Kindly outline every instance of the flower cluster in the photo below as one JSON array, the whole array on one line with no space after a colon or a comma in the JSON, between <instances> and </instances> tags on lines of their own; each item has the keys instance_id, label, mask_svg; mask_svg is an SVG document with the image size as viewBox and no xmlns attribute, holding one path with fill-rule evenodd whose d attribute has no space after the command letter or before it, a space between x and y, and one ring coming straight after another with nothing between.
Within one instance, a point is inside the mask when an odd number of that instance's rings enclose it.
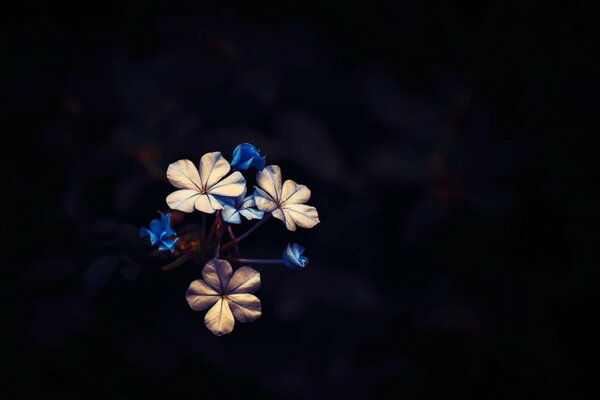
<instances>
[{"instance_id":1,"label":"flower cluster","mask_svg":"<svg viewBox=\"0 0 600 400\"><path fill-rule=\"evenodd\" d=\"M159 246L157 251L175 256L175 260L163 267L163 271L169 271L191 261L203 265L202 279L192 281L186 293L187 304L195 311L207 310L204 323L213 334L219 336L232 332L235 322L251 322L261 316L261 301L253 294L260 286L260 273L248 266L242 266L234 272L231 264L251 264L255 265L280 264L293 269L304 269L308 264L308 259L303 256L304 248L298 244L288 244L279 259L240 259L238 243L254 232L271 217L281 220L289 231L295 231L297 227L312 228L320 222L316 208L306 204L312 194L307 187L292 180L283 181L280 167L276 165L265 166L265 157L260 155L260 150L247 142L237 146L233 152L231 164L218 152L203 154L197 168L191 160L179 160L169 165L166 175L168 180L177 190L167 196L166 202L170 209L188 213L199 211L204 214L214 214L214 220L210 228L206 223L206 215L200 232L188 234L179 238L171 226L171 214L161 214L161 220L153 220L148 228L140 228L140 237L150 237L151 244ZM245 178L242 173L252 167L258 170L252 194L248 194ZM258 220L245 232L237 237L233 230L233 225L241 224L243 220ZM224 243L225 234L229 237Z\"/></svg>"}]
</instances>

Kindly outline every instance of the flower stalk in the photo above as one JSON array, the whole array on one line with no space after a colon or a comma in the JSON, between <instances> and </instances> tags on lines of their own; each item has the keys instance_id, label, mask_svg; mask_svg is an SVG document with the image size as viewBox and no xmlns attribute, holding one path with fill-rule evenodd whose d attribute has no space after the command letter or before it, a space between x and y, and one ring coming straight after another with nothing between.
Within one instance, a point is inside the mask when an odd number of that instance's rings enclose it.
<instances>
[{"instance_id":1,"label":"flower stalk","mask_svg":"<svg viewBox=\"0 0 600 400\"><path fill-rule=\"evenodd\" d=\"M260 220L253 226L241 235L236 238L237 239L232 240L226 244L222 247L222 251L230 248L236 245L255 231L267 221L271 216L271 214L265 214L263 218L263 219Z\"/></svg>"},{"instance_id":2,"label":"flower stalk","mask_svg":"<svg viewBox=\"0 0 600 400\"><path fill-rule=\"evenodd\" d=\"M236 258L229 260L234 263L249 264L271 264L275 265L279 264L283 264L283 261L280 259L254 259Z\"/></svg>"}]
</instances>

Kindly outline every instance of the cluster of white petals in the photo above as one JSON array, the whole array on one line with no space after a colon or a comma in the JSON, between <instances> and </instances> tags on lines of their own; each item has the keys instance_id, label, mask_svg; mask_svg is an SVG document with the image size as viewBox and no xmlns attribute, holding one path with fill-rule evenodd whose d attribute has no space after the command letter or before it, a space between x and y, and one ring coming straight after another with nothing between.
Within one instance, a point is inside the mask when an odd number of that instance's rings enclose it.
<instances>
[{"instance_id":1,"label":"cluster of white petals","mask_svg":"<svg viewBox=\"0 0 600 400\"><path fill-rule=\"evenodd\" d=\"M222 218L229 224L240 224L242 215L247 219L263 219L264 215L269 213L274 217L283 221L288 230L295 231L297 227L312 228L320 222L316 208L305 204L310 198L311 192L307 187L289 179L283 182L279 165L269 165L257 173L255 190L253 194L246 196L246 180L238 170L227 176L231 169L229 162L218 151L202 155L198 169L191 160L180 160L169 165L166 176L169 182L178 189L166 197L169 208L189 213L195 210L211 214L218 210L222 210ZM212 333L219 336L232 332L236 320L240 322L251 322L261 316L261 302L253 293L260 287L260 273L249 267L241 267L234 272L229 262L214 257L204 267L202 271L203 279L193 280L186 293L186 298L191 308L196 311L208 310L205 317L205 324ZM303 250L298 244L294 256L303 267L308 260L300 255Z\"/></svg>"},{"instance_id":2,"label":"cluster of white petals","mask_svg":"<svg viewBox=\"0 0 600 400\"><path fill-rule=\"evenodd\" d=\"M316 208L305 204L310 199L311 191L304 185L298 184L292 180L287 180L282 183L282 177L280 167L276 165L269 165L257 173L257 183L259 187L256 187L254 195L257 207L261 211L268 212L285 223L287 229L291 231L295 231L297 226L304 228L312 228L320 222Z\"/></svg>"},{"instance_id":3,"label":"cluster of white petals","mask_svg":"<svg viewBox=\"0 0 600 400\"><path fill-rule=\"evenodd\" d=\"M240 195L246 187L246 180L238 170L222 180L222 178L230 171L230 164L218 151L202 155L198 170L190 160L180 160L169 165L167 172L167 178L172 185L179 189L168 196L166 200L168 205L172 209L190 213L195 209L210 214L224 207L215 196L222 196L235 197Z\"/></svg>"},{"instance_id":4,"label":"cluster of white petals","mask_svg":"<svg viewBox=\"0 0 600 400\"><path fill-rule=\"evenodd\" d=\"M166 200L170 208L190 213L195 209L209 214L225 208L225 219L231 223L240 223L240 214L249 219L261 219L263 213L270 213L283 222L288 230L295 231L297 226L310 229L320 222L316 208L305 204L310 198L311 192L307 187L289 179L283 182L280 167L276 165L269 165L257 173L257 186L253 195L246 196L246 180L238 170L225 178L231 167L229 163L219 152L212 152L202 156L198 170L190 160L180 160L169 165L167 172L167 178L178 190L170 194Z\"/></svg>"},{"instance_id":5,"label":"cluster of white petals","mask_svg":"<svg viewBox=\"0 0 600 400\"><path fill-rule=\"evenodd\" d=\"M255 270L249 267L241 267L233 273L231 265L227 261L219 259L211 259L202 270L203 279L196 280L191 283L186 293L186 298L191 308L195 311L201 311L209 309L205 316L205 324L212 333L219 336L229 333L233 330L236 320L240 322L251 322L261 316L261 302L253 293L260 287L260 274Z\"/></svg>"}]
</instances>

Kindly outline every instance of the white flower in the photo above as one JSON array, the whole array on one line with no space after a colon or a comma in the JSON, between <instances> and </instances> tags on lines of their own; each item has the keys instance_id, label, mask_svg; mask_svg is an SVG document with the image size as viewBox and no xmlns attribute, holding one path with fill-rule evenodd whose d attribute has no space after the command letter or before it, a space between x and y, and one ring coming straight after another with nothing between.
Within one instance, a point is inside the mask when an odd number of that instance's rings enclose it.
<instances>
[{"instance_id":1,"label":"white flower","mask_svg":"<svg viewBox=\"0 0 600 400\"><path fill-rule=\"evenodd\" d=\"M234 198L230 197L220 197L218 200L222 203L223 207L222 216L225 221L232 224L237 224L241 223L241 216L244 216L247 220L256 219L262 219L264 214L263 211L257 210L255 200L253 195L246 196L246 188L244 188L243 192L238 196Z\"/></svg>"},{"instance_id":2,"label":"white flower","mask_svg":"<svg viewBox=\"0 0 600 400\"><path fill-rule=\"evenodd\" d=\"M295 231L297 226L304 228L311 228L320 222L316 208L305 204L309 200L311 193L306 186L298 184L292 180L287 180L282 184L281 172L279 166L275 165L270 165L257 173L257 183L259 187L256 187L254 193L256 204L258 209L265 212L270 212L276 218L282 220L285 224L288 230Z\"/></svg>"},{"instance_id":3,"label":"white flower","mask_svg":"<svg viewBox=\"0 0 600 400\"><path fill-rule=\"evenodd\" d=\"M190 307L195 311L200 311L210 308L205 317L205 324L212 333L219 336L229 333L233 330L236 320L240 322L251 322L260 317L262 312L260 300L253 294L260 286L260 274L254 269L247 267L241 267L232 274L232 267L227 261L219 259L211 259L202 270L203 280L196 280L191 283L186 293L186 298Z\"/></svg>"},{"instance_id":4,"label":"white flower","mask_svg":"<svg viewBox=\"0 0 600 400\"><path fill-rule=\"evenodd\" d=\"M180 160L169 165L167 172L167 178L172 185L179 189L167 196L166 201L170 208L189 213L193 212L194 208L202 212L212 213L224 207L214 195L233 197L240 195L244 191L246 182L241 173L237 171L224 179L222 179L230 170L230 163L223 158L220 152L212 152L202 156L198 170L190 160Z\"/></svg>"}]
</instances>

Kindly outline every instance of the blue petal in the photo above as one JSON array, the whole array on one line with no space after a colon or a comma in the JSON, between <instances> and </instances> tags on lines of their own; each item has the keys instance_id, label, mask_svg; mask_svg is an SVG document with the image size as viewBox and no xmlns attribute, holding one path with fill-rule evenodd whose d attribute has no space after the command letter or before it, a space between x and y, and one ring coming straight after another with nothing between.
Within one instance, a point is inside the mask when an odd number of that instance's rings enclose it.
<instances>
[{"instance_id":1,"label":"blue petal","mask_svg":"<svg viewBox=\"0 0 600 400\"><path fill-rule=\"evenodd\" d=\"M297 244L292 245L288 244L284 251L282 255L282 262L287 266L291 268L296 269L305 268L308 263L308 259L299 255L304 251L303 247Z\"/></svg>"},{"instance_id":2,"label":"blue petal","mask_svg":"<svg viewBox=\"0 0 600 400\"><path fill-rule=\"evenodd\" d=\"M156 235L160 235L163 230L163 224L160 220L154 219L153 219L150 224L150 230Z\"/></svg>"},{"instance_id":3,"label":"blue petal","mask_svg":"<svg viewBox=\"0 0 600 400\"><path fill-rule=\"evenodd\" d=\"M219 203L225 207L229 207L236 208L236 197L231 197L225 196L215 195L215 197Z\"/></svg>"},{"instance_id":4,"label":"blue petal","mask_svg":"<svg viewBox=\"0 0 600 400\"><path fill-rule=\"evenodd\" d=\"M174 247L175 243L180 239L178 238L170 239L169 236L164 235L166 236L161 237L161 242L158 250L170 250L172 254L174 251Z\"/></svg>"},{"instance_id":5,"label":"blue petal","mask_svg":"<svg viewBox=\"0 0 600 400\"><path fill-rule=\"evenodd\" d=\"M164 214L159 211L161 218L160 220L156 219L152 220L150 224L150 230L144 227L139 229L140 237L150 237L151 245L159 245L158 250L169 250L173 252L174 244L180 239L176 237L176 232L171 228L170 223L171 213ZM170 237L175 237L174 240Z\"/></svg>"},{"instance_id":6,"label":"blue petal","mask_svg":"<svg viewBox=\"0 0 600 400\"><path fill-rule=\"evenodd\" d=\"M164 227L170 226L171 213L163 214L163 213L159 211L159 212L161 215L161 221Z\"/></svg>"},{"instance_id":7,"label":"blue petal","mask_svg":"<svg viewBox=\"0 0 600 400\"><path fill-rule=\"evenodd\" d=\"M245 170L249 168L251 166L253 158L250 158L244 161L239 163L237 167L239 169Z\"/></svg>"},{"instance_id":8,"label":"blue petal","mask_svg":"<svg viewBox=\"0 0 600 400\"><path fill-rule=\"evenodd\" d=\"M241 160L242 154L241 148L241 144L234 149L232 157L231 165L237 167Z\"/></svg>"},{"instance_id":9,"label":"blue petal","mask_svg":"<svg viewBox=\"0 0 600 400\"><path fill-rule=\"evenodd\" d=\"M260 157L259 151L256 147L251 144L247 143L242 143L235 148L232 156L232 160L231 165L235 168L239 170L243 170L248 169L251 165L259 169L265 168L264 167L265 162L264 157Z\"/></svg>"},{"instance_id":10,"label":"blue petal","mask_svg":"<svg viewBox=\"0 0 600 400\"><path fill-rule=\"evenodd\" d=\"M302 256L300 257L299 258L299 262L301 263L302 267L305 267L309 262L308 258L303 256Z\"/></svg>"},{"instance_id":11,"label":"blue petal","mask_svg":"<svg viewBox=\"0 0 600 400\"><path fill-rule=\"evenodd\" d=\"M265 156L259 157L261 156L257 156L252 158L251 166L255 167L256 169L260 170L264 169L266 162L266 158Z\"/></svg>"},{"instance_id":12,"label":"blue petal","mask_svg":"<svg viewBox=\"0 0 600 400\"><path fill-rule=\"evenodd\" d=\"M222 215L223 219L227 222L231 224L239 224L241 223L241 219L239 211L234 207L226 206L223 208Z\"/></svg>"},{"instance_id":13,"label":"blue petal","mask_svg":"<svg viewBox=\"0 0 600 400\"><path fill-rule=\"evenodd\" d=\"M304 247L299 244L295 244L293 245L292 246L292 250L296 258L298 258L304 253L305 249Z\"/></svg>"},{"instance_id":14,"label":"blue petal","mask_svg":"<svg viewBox=\"0 0 600 400\"><path fill-rule=\"evenodd\" d=\"M153 232L144 227L140 228L140 237L150 237L151 245L155 245L158 240L158 236Z\"/></svg>"},{"instance_id":15,"label":"blue petal","mask_svg":"<svg viewBox=\"0 0 600 400\"><path fill-rule=\"evenodd\" d=\"M166 238L162 240L161 241L161 245L159 249L166 249L173 250L175 245L179 239L180 238L169 239L171 238Z\"/></svg>"},{"instance_id":16,"label":"blue petal","mask_svg":"<svg viewBox=\"0 0 600 400\"><path fill-rule=\"evenodd\" d=\"M252 219L262 219L264 216L264 212L256 209L254 208L247 208L239 210L239 213L249 220Z\"/></svg>"}]
</instances>

